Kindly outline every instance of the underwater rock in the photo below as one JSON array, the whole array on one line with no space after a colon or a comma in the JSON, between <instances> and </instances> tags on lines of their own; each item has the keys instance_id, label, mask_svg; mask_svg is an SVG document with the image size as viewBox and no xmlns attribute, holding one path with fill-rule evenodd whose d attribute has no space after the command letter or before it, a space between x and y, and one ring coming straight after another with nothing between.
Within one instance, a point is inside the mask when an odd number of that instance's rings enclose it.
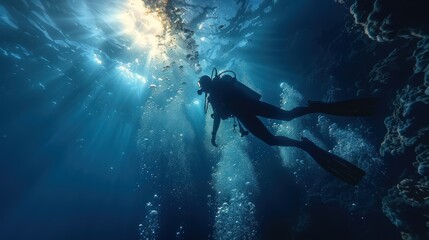
<instances>
[{"instance_id":1,"label":"underwater rock","mask_svg":"<svg viewBox=\"0 0 429 240\"><path fill-rule=\"evenodd\" d=\"M418 173L423 176L429 176L429 163L419 163L418 168Z\"/></svg>"},{"instance_id":2,"label":"underwater rock","mask_svg":"<svg viewBox=\"0 0 429 240\"><path fill-rule=\"evenodd\" d=\"M421 40L417 43L417 47L413 55L415 59L416 63L415 62L414 72L417 73L423 73L424 75L424 84L426 87L425 94L429 96L429 38L426 38Z\"/></svg>"},{"instance_id":3,"label":"underwater rock","mask_svg":"<svg viewBox=\"0 0 429 240\"><path fill-rule=\"evenodd\" d=\"M421 177L416 179L412 178L406 178L402 180L395 186L388 191L388 195L382 199L382 210L392 223L401 230L402 239L425 239L429 234L429 178L425 177ZM428 176L429 170L429 145L420 144L414 149L417 155L416 160L418 160L412 164L417 167L418 173L423 176Z\"/></svg>"},{"instance_id":4,"label":"underwater rock","mask_svg":"<svg viewBox=\"0 0 429 240\"><path fill-rule=\"evenodd\" d=\"M429 201L429 182L422 179L420 181L416 182L414 180L410 179L403 179L397 186L400 195L405 198L409 200L409 202L413 204L411 205L417 205L418 207L418 204L425 203L425 201Z\"/></svg>"},{"instance_id":5,"label":"underwater rock","mask_svg":"<svg viewBox=\"0 0 429 240\"><path fill-rule=\"evenodd\" d=\"M398 55L398 50L394 49L387 57L381 60L373 66L373 68L369 74L370 78L369 82L377 83L381 85L385 85L388 81L388 80L392 78L392 74L394 74L401 71L401 69L397 63L399 58Z\"/></svg>"},{"instance_id":6,"label":"underwater rock","mask_svg":"<svg viewBox=\"0 0 429 240\"><path fill-rule=\"evenodd\" d=\"M385 89L389 89L396 88L398 83L395 79L406 81L413 72L416 73L415 70L413 71L414 64L413 58L409 58L413 53L414 43L409 43L403 45L400 47L393 50L384 58L380 60L374 65L369 73L369 81L372 93L376 93L378 91L382 91Z\"/></svg>"},{"instance_id":7,"label":"underwater rock","mask_svg":"<svg viewBox=\"0 0 429 240\"><path fill-rule=\"evenodd\" d=\"M397 185L389 190L387 196L382 199L382 209L384 213L394 225L400 229L402 237L402 239L426 239L429 233L429 181L423 178L418 181L410 179L404 179Z\"/></svg>"},{"instance_id":8,"label":"underwater rock","mask_svg":"<svg viewBox=\"0 0 429 240\"><path fill-rule=\"evenodd\" d=\"M417 47L413 55L416 61L416 64L414 69L416 73L426 71L428 71L429 61L429 38L426 38L421 40L417 43Z\"/></svg>"},{"instance_id":9,"label":"underwater rock","mask_svg":"<svg viewBox=\"0 0 429 240\"><path fill-rule=\"evenodd\" d=\"M423 0L406 1L394 0L358 0L350 7L350 11L355 18L355 22L363 26L367 35L372 39L380 42L387 41L391 41L398 37L403 38L422 38L429 37L429 14L427 14L427 1Z\"/></svg>"},{"instance_id":10,"label":"underwater rock","mask_svg":"<svg viewBox=\"0 0 429 240\"><path fill-rule=\"evenodd\" d=\"M426 2L422 0L409 1L389 0L357 0L350 6L350 11L356 22L364 27L365 33L368 37L379 42L386 42L401 38L410 40L405 44L416 44L412 39L419 40L411 56L409 52L404 52L400 56L401 48L393 50L386 58L378 62L373 68L370 74L370 82L375 91L379 88L385 88L393 78L403 80L403 87L397 93L393 101L393 113L385 119L385 125L388 130L380 147L380 152L383 156L387 153L394 155L402 154L414 148L416 161L412 163L416 171L409 174L396 185L389 190L387 196L383 198L382 205L383 212L396 227L400 229L402 239L429 239L429 147L427 143L429 139L429 116L423 113L429 112L429 24L429 16L426 12Z\"/></svg>"},{"instance_id":11,"label":"underwater rock","mask_svg":"<svg viewBox=\"0 0 429 240\"><path fill-rule=\"evenodd\" d=\"M383 142L381 145L380 151L382 155L389 153L393 155L404 152L406 147L410 147L427 138L429 131L429 115L420 114L418 113L429 112L429 96L425 94L426 87L423 84L415 87L408 85L399 91L393 103L394 109L393 114L385 119L385 124L387 131Z\"/></svg>"},{"instance_id":12,"label":"underwater rock","mask_svg":"<svg viewBox=\"0 0 429 240\"><path fill-rule=\"evenodd\" d=\"M424 176L429 177L429 145L425 145L421 144L415 148L416 155L417 153L416 160L418 160L412 164L417 168L417 172L422 176Z\"/></svg>"}]
</instances>

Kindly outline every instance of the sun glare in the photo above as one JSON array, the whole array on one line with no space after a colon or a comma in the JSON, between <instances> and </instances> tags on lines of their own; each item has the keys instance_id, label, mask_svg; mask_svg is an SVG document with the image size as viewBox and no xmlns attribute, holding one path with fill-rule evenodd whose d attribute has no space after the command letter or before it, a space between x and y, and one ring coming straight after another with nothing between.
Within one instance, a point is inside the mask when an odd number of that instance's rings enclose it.
<instances>
[{"instance_id":1,"label":"sun glare","mask_svg":"<svg viewBox=\"0 0 429 240\"><path fill-rule=\"evenodd\" d=\"M167 43L171 43L173 38L167 34L167 23L165 13L151 9L145 5L144 1L138 0L129 0L126 4L125 9L117 15L117 19L120 23L122 25L123 33L132 39L133 43L132 47L136 47L149 52L148 53L149 60L155 58L161 60L167 60Z\"/></svg>"}]
</instances>

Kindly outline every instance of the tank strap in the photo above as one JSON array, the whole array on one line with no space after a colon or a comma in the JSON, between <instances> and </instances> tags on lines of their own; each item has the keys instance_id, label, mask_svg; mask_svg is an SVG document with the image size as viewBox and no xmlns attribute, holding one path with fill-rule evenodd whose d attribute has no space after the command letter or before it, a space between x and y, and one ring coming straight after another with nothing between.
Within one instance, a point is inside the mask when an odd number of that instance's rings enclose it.
<instances>
[{"instance_id":1,"label":"tank strap","mask_svg":"<svg viewBox=\"0 0 429 240\"><path fill-rule=\"evenodd\" d=\"M237 124L239 128L239 130L241 137L243 137L247 135L248 135L249 132L243 128L239 120L238 121L236 117L233 117L234 121L233 126L233 131L235 134L236 130Z\"/></svg>"}]
</instances>

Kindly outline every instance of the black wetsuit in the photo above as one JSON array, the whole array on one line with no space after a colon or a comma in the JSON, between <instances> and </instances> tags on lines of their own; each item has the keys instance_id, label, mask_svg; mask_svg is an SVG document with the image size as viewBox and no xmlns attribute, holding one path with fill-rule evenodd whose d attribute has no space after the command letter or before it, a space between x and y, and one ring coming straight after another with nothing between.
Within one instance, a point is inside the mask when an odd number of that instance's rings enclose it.
<instances>
[{"instance_id":1,"label":"black wetsuit","mask_svg":"<svg viewBox=\"0 0 429 240\"><path fill-rule=\"evenodd\" d=\"M232 86L232 78L227 75L222 78L222 79L212 82L209 99L209 101L212 106L214 112L213 116L214 120L213 130L212 134L216 134L221 119L225 119L233 116L237 118L239 122L243 124L245 128L258 138L270 145L301 147L301 142L282 136L275 136L268 130L258 117L289 121L293 119L315 111L308 107L298 107L288 111L282 109L272 105L253 98L245 94L240 90Z\"/></svg>"},{"instance_id":2,"label":"black wetsuit","mask_svg":"<svg viewBox=\"0 0 429 240\"><path fill-rule=\"evenodd\" d=\"M265 126L258 117L289 121L293 119L309 113L323 113L344 116L366 116L370 115L374 112L375 98L368 98L356 99L339 102L333 102L329 103L321 102L309 102L309 105L304 107L297 107L289 111L285 110L251 97L233 85L236 80L226 74L222 79L213 80L210 85L208 102L212 105L214 121L212 135L212 145L217 146L215 141L216 135L221 119L226 119L229 117L236 117L241 124L256 137L260 139L269 145L297 147L305 151L328 172L349 184L356 185L365 174L365 172L346 160L320 148L312 142L304 137L300 140L296 140L283 136L277 136L272 134Z\"/></svg>"}]
</instances>

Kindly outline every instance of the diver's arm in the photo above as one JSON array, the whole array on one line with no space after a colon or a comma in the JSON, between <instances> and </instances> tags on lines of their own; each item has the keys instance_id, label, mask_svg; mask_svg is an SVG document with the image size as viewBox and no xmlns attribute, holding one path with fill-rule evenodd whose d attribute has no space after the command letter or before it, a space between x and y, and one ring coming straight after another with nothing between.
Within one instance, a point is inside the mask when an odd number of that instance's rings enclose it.
<instances>
[{"instance_id":1,"label":"diver's arm","mask_svg":"<svg viewBox=\"0 0 429 240\"><path fill-rule=\"evenodd\" d=\"M217 114L215 113L212 115L214 120L212 133L211 142L213 146L217 147L216 140L216 136L220 123L220 116Z\"/></svg>"}]
</instances>

